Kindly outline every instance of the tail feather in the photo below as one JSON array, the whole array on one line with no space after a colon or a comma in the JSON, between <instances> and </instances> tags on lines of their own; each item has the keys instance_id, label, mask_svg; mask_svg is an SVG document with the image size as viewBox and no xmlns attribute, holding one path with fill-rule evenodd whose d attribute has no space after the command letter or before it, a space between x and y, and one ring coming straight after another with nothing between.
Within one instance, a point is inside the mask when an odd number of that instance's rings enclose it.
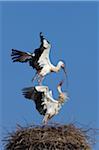
<instances>
[{"instance_id":1,"label":"tail feather","mask_svg":"<svg viewBox=\"0 0 99 150\"><path fill-rule=\"evenodd\" d=\"M12 49L11 57L12 57L13 62L25 62L29 61L32 57L31 53L29 53L23 52L18 50Z\"/></svg>"}]
</instances>

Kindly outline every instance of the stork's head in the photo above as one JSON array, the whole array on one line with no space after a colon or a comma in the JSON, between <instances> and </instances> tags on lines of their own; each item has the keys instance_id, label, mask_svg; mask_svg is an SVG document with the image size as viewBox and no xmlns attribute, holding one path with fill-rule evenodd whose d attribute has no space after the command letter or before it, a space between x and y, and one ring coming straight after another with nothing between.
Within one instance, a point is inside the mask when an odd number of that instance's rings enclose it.
<instances>
[{"instance_id":1,"label":"stork's head","mask_svg":"<svg viewBox=\"0 0 99 150\"><path fill-rule=\"evenodd\" d=\"M64 81L63 80L58 84L57 88L59 93L59 98L61 103L65 103L63 102L66 101L69 99L68 94L67 92L62 92L62 85Z\"/></svg>"},{"instance_id":2,"label":"stork's head","mask_svg":"<svg viewBox=\"0 0 99 150\"><path fill-rule=\"evenodd\" d=\"M62 68L65 74L66 75L67 75L66 70L65 63L63 61L59 61L58 65L59 65L60 68Z\"/></svg>"},{"instance_id":3,"label":"stork's head","mask_svg":"<svg viewBox=\"0 0 99 150\"><path fill-rule=\"evenodd\" d=\"M58 84L57 89L60 94L62 93L62 92L61 88L63 83L63 80Z\"/></svg>"}]
</instances>

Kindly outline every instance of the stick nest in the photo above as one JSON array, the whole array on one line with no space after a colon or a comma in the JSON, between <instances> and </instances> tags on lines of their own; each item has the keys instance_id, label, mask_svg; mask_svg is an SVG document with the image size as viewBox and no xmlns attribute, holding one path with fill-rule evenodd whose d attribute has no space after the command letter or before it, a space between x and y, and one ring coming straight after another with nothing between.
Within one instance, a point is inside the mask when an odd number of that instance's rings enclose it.
<instances>
[{"instance_id":1,"label":"stick nest","mask_svg":"<svg viewBox=\"0 0 99 150\"><path fill-rule=\"evenodd\" d=\"M80 128L75 127L75 125L71 124L67 125L63 125L51 124L52 125L40 126L36 126L34 125L30 127L24 127L18 126L18 127L15 132L11 133L10 134L7 138L6 136L5 145L5 150L91 150L90 145L88 140L88 136L87 136L85 131L84 131Z\"/></svg>"}]
</instances>

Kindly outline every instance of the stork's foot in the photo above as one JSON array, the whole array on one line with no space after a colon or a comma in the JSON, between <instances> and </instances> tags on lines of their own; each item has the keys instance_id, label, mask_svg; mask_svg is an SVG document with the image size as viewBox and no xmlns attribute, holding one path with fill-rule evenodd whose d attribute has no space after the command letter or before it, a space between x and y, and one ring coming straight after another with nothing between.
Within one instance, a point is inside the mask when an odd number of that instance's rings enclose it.
<instances>
[{"instance_id":1,"label":"stork's foot","mask_svg":"<svg viewBox=\"0 0 99 150\"><path fill-rule=\"evenodd\" d=\"M43 121L42 124L44 126L46 126L48 123L49 122Z\"/></svg>"},{"instance_id":2,"label":"stork's foot","mask_svg":"<svg viewBox=\"0 0 99 150\"><path fill-rule=\"evenodd\" d=\"M43 125L47 125L49 118L49 114L46 114L44 118L43 119L42 123Z\"/></svg>"}]
</instances>

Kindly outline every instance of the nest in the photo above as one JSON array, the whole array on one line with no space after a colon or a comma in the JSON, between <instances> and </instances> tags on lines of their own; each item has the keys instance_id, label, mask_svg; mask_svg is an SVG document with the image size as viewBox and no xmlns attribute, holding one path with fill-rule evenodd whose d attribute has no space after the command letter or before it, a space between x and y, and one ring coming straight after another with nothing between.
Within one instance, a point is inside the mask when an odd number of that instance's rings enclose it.
<instances>
[{"instance_id":1,"label":"nest","mask_svg":"<svg viewBox=\"0 0 99 150\"><path fill-rule=\"evenodd\" d=\"M22 127L18 127L16 131L12 133L11 133L9 137L7 137L5 144L5 149L8 150L91 150L91 149L90 145L88 141L88 137L84 131L83 132L81 128L74 127L76 126L72 124L66 125L59 125L56 124L52 125L40 126Z\"/></svg>"}]
</instances>

